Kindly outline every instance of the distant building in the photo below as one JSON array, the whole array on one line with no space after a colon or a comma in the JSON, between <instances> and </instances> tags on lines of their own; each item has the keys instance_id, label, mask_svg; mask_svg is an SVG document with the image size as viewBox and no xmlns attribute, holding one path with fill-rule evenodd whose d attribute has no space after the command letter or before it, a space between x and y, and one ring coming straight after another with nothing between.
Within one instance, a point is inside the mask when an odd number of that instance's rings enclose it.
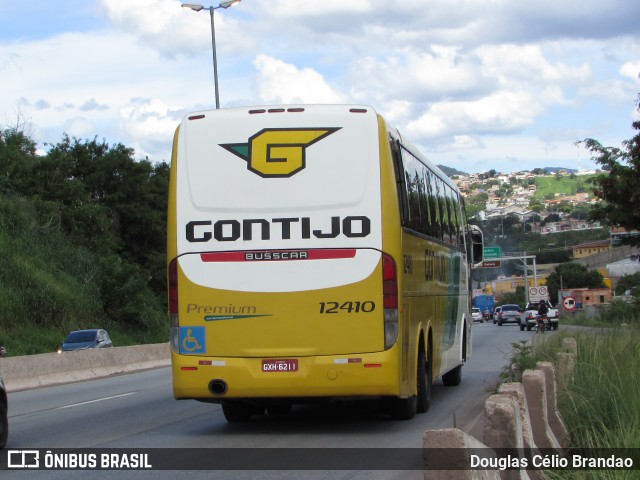
<instances>
[{"instance_id":1,"label":"distant building","mask_svg":"<svg viewBox=\"0 0 640 480\"><path fill-rule=\"evenodd\" d=\"M572 255L574 259L584 258L593 255L607 251L611 249L611 240L609 239L584 243L571 247Z\"/></svg>"},{"instance_id":2,"label":"distant building","mask_svg":"<svg viewBox=\"0 0 640 480\"><path fill-rule=\"evenodd\" d=\"M573 289L564 289L560 291L562 298L573 297L578 308L582 308L586 306L606 304L611 302L612 296L612 291L608 288L588 289L586 288L577 288Z\"/></svg>"}]
</instances>

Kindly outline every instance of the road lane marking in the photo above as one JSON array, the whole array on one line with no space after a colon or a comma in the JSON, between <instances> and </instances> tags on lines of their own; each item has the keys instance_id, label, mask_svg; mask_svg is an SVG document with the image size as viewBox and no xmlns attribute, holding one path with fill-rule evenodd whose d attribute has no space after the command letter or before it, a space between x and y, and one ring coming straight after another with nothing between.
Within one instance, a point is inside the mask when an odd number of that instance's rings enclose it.
<instances>
[{"instance_id":1,"label":"road lane marking","mask_svg":"<svg viewBox=\"0 0 640 480\"><path fill-rule=\"evenodd\" d=\"M121 394L97 399L78 403L57 407L57 409L66 409L84 405L95 403L108 400L129 396L138 393L136 392L130 392Z\"/></svg>"}]
</instances>

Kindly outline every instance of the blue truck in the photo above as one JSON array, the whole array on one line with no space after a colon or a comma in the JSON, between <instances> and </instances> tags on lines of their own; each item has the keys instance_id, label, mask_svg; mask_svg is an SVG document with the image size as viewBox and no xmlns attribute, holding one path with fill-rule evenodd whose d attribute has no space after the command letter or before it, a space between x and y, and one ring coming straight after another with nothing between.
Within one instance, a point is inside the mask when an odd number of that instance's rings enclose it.
<instances>
[{"instance_id":1,"label":"blue truck","mask_svg":"<svg viewBox=\"0 0 640 480\"><path fill-rule=\"evenodd\" d=\"M479 308L484 316L485 313L487 309L491 315L493 315L494 307L495 306L494 295L484 294L482 295L478 295L473 298L473 307Z\"/></svg>"}]
</instances>

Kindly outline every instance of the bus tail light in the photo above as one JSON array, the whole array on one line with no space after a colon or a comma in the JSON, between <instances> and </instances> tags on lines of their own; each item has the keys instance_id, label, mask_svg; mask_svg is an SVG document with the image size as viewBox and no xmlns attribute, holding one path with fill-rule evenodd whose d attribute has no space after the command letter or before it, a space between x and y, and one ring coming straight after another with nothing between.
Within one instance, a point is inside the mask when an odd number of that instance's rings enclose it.
<instances>
[{"instance_id":1,"label":"bus tail light","mask_svg":"<svg viewBox=\"0 0 640 480\"><path fill-rule=\"evenodd\" d=\"M384 325L385 350L389 349L395 344L398 334L398 288L396 264L391 256L383 253L382 258L383 282Z\"/></svg>"},{"instance_id":2,"label":"bus tail light","mask_svg":"<svg viewBox=\"0 0 640 480\"><path fill-rule=\"evenodd\" d=\"M180 343L179 336L178 298L178 263L177 258L169 262L168 271L168 287L169 295L168 302L170 329L170 341L172 348L175 352L180 352L179 347Z\"/></svg>"}]
</instances>

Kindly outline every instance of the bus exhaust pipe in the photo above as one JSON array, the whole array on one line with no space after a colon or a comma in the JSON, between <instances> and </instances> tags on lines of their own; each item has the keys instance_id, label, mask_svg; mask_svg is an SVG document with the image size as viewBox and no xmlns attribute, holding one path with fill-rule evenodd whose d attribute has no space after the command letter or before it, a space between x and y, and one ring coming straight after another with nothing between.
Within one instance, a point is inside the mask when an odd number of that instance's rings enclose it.
<instances>
[{"instance_id":1,"label":"bus exhaust pipe","mask_svg":"<svg viewBox=\"0 0 640 480\"><path fill-rule=\"evenodd\" d=\"M214 395L224 395L228 391L228 387L227 383L223 380L219 379L213 379L209 384L209 391Z\"/></svg>"}]
</instances>

